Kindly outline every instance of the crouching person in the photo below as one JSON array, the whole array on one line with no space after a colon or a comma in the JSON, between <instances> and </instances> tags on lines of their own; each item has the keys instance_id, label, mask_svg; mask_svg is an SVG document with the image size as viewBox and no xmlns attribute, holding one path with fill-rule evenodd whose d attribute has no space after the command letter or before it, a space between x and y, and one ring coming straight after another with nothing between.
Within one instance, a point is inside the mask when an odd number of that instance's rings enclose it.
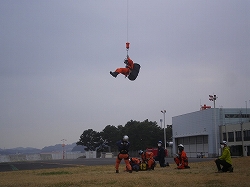
<instances>
[{"instance_id":1,"label":"crouching person","mask_svg":"<svg viewBox=\"0 0 250 187\"><path fill-rule=\"evenodd\" d=\"M154 159L154 155L153 152L147 152L143 153L145 152L141 150L139 152L140 157L141 155L142 162L147 164L147 170L151 170L152 169L153 171L156 164Z\"/></svg>"},{"instance_id":2,"label":"crouching person","mask_svg":"<svg viewBox=\"0 0 250 187\"><path fill-rule=\"evenodd\" d=\"M141 160L137 158L133 157L129 159L129 162L131 166L132 170L138 172L140 169ZM127 172L128 170L128 168L126 167Z\"/></svg>"},{"instance_id":3,"label":"crouching person","mask_svg":"<svg viewBox=\"0 0 250 187\"><path fill-rule=\"evenodd\" d=\"M188 165L188 158L185 151L184 150L184 146L181 144L179 144L178 147L178 153L174 159L174 160L177 165L177 169L184 169L191 168Z\"/></svg>"},{"instance_id":4,"label":"crouching person","mask_svg":"<svg viewBox=\"0 0 250 187\"><path fill-rule=\"evenodd\" d=\"M233 170L231 156L229 147L227 146L227 142L225 141L221 142L223 143L219 143L221 144L222 154L220 157L215 160L216 165L218 170L218 173L227 172L227 171L232 172L233 172ZM224 167L222 168L221 169L221 164Z\"/></svg>"}]
</instances>

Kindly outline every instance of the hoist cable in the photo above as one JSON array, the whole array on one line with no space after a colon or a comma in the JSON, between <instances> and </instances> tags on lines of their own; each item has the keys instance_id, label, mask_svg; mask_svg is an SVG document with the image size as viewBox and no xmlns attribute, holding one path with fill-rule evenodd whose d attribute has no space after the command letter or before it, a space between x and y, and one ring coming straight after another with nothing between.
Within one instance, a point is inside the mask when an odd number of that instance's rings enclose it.
<instances>
[{"instance_id":1,"label":"hoist cable","mask_svg":"<svg viewBox=\"0 0 250 187\"><path fill-rule=\"evenodd\" d=\"M128 22L129 22L128 9L129 5L128 7L128 0L127 0L127 43L128 41L128 31L129 23Z\"/></svg>"},{"instance_id":2,"label":"hoist cable","mask_svg":"<svg viewBox=\"0 0 250 187\"><path fill-rule=\"evenodd\" d=\"M128 3L129 5L128 0L127 1L127 41L126 45L127 55L128 56L129 45L128 38L128 34L129 36L128 32L129 22L128 9L129 6Z\"/></svg>"}]
</instances>

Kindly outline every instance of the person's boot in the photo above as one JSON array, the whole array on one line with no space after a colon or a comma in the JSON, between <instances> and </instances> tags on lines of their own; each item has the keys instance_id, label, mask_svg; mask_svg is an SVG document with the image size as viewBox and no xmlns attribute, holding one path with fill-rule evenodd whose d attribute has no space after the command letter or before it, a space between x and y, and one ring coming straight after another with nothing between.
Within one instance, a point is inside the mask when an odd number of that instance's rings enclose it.
<instances>
[{"instance_id":1,"label":"person's boot","mask_svg":"<svg viewBox=\"0 0 250 187\"><path fill-rule=\"evenodd\" d=\"M228 168L229 172L233 172L233 167L232 166Z\"/></svg>"},{"instance_id":2,"label":"person's boot","mask_svg":"<svg viewBox=\"0 0 250 187\"><path fill-rule=\"evenodd\" d=\"M118 77L116 76L120 73L117 72L114 72L110 71L110 74L114 77Z\"/></svg>"}]
</instances>

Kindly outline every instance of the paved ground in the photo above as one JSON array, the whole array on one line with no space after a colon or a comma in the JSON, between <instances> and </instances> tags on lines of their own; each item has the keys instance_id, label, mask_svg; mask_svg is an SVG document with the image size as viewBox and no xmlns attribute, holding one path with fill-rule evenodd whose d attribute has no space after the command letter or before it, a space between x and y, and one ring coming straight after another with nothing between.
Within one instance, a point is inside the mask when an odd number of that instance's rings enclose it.
<instances>
[{"instance_id":1,"label":"paved ground","mask_svg":"<svg viewBox=\"0 0 250 187\"><path fill-rule=\"evenodd\" d=\"M0 172L10 171L25 170L45 169L56 168L70 167L74 167L80 165L89 165L87 166L96 165L114 165L115 163L115 158L105 158L107 159L101 158L97 158L95 159L78 159L66 160L68 159L62 160L53 160L33 161L11 162L0 163ZM213 158L189 158L189 163L196 162L201 162L206 161L213 160ZM166 158L166 162L169 162L170 164L174 163L173 158Z\"/></svg>"}]
</instances>

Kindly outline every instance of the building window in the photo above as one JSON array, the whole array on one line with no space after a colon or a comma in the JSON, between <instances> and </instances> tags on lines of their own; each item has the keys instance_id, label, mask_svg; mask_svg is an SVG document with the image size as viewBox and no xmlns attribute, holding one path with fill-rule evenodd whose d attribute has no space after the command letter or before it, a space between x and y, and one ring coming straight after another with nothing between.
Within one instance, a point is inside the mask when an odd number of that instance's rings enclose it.
<instances>
[{"instance_id":1,"label":"building window","mask_svg":"<svg viewBox=\"0 0 250 187\"><path fill-rule=\"evenodd\" d=\"M250 141L250 130L245 130L244 132L243 130L244 137L244 141Z\"/></svg>"},{"instance_id":2,"label":"building window","mask_svg":"<svg viewBox=\"0 0 250 187\"><path fill-rule=\"evenodd\" d=\"M250 114L242 114L238 113L240 114L225 114L225 118L250 118Z\"/></svg>"},{"instance_id":3,"label":"building window","mask_svg":"<svg viewBox=\"0 0 250 187\"><path fill-rule=\"evenodd\" d=\"M208 144L208 136L203 136L203 142L204 144Z\"/></svg>"},{"instance_id":4,"label":"building window","mask_svg":"<svg viewBox=\"0 0 250 187\"><path fill-rule=\"evenodd\" d=\"M242 141L242 135L241 131L237 131L235 132L236 140L237 141Z\"/></svg>"},{"instance_id":5,"label":"building window","mask_svg":"<svg viewBox=\"0 0 250 187\"><path fill-rule=\"evenodd\" d=\"M234 142L234 132L228 132L228 142Z\"/></svg>"},{"instance_id":6,"label":"building window","mask_svg":"<svg viewBox=\"0 0 250 187\"><path fill-rule=\"evenodd\" d=\"M197 136L196 143L198 144L202 144L203 142L203 136Z\"/></svg>"},{"instance_id":7,"label":"building window","mask_svg":"<svg viewBox=\"0 0 250 187\"><path fill-rule=\"evenodd\" d=\"M188 145L189 143L189 137L185 137L184 139L183 137L183 143L184 145Z\"/></svg>"},{"instance_id":8,"label":"building window","mask_svg":"<svg viewBox=\"0 0 250 187\"><path fill-rule=\"evenodd\" d=\"M228 134L224 133L223 134L223 140L227 141L225 140L227 140L227 136L226 135Z\"/></svg>"},{"instance_id":9,"label":"building window","mask_svg":"<svg viewBox=\"0 0 250 187\"><path fill-rule=\"evenodd\" d=\"M190 144L196 144L196 137L192 136L191 138L190 136Z\"/></svg>"}]
</instances>

